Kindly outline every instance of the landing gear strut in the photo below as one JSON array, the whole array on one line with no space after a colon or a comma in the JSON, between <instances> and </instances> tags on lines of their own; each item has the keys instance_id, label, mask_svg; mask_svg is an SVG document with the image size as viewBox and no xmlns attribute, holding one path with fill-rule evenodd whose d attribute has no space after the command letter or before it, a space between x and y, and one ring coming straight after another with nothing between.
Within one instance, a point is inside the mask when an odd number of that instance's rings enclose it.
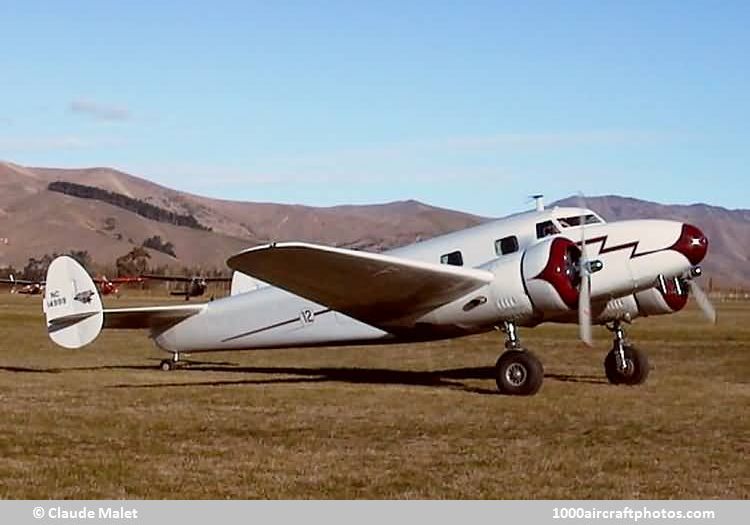
<instances>
[{"instance_id":1,"label":"landing gear strut","mask_svg":"<svg viewBox=\"0 0 750 525\"><path fill-rule=\"evenodd\" d=\"M613 334L613 346L604 361L605 374L610 383L614 384L637 385L645 382L650 370L649 363L646 354L632 345L627 341L620 321L616 321L607 327Z\"/></svg>"},{"instance_id":2,"label":"landing gear strut","mask_svg":"<svg viewBox=\"0 0 750 525\"><path fill-rule=\"evenodd\" d=\"M517 333L515 323L506 321L501 328L507 338L505 344L506 350L498 359L495 369L495 377L498 389L501 393L509 395L533 395L540 389L543 379L543 368L541 363L535 355L521 346Z\"/></svg>"},{"instance_id":3,"label":"landing gear strut","mask_svg":"<svg viewBox=\"0 0 750 525\"><path fill-rule=\"evenodd\" d=\"M165 372L173 370L178 367L180 362L179 359L179 353L174 351L172 359L166 359L161 361L160 365L160 369Z\"/></svg>"}]
</instances>

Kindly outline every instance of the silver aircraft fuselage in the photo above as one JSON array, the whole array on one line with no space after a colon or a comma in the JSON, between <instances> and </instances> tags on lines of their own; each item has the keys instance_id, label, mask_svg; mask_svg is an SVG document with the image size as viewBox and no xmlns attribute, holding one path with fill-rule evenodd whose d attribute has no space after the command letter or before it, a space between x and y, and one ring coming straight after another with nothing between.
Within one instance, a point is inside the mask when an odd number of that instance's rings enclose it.
<instances>
[{"instance_id":1,"label":"silver aircraft fuselage","mask_svg":"<svg viewBox=\"0 0 750 525\"><path fill-rule=\"evenodd\" d=\"M372 326L275 286L261 285L254 290L205 303L201 312L183 320L154 337L158 347L170 352L193 352L355 344L380 344L445 338L492 330L503 320L511 320L522 326L533 326L542 322L576 322L575 310L563 306L551 287L548 293L543 282L537 282L533 291L523 274L533 268L533 247L552 238L563 237L581 245L581 229L572 218L592 216L592 224L584 226L588 255L602 262L604 268L591 276L591 294L595 322L602 323L622 315L626 305L636 309L627 315L638 315L636 300L627 301L638 293L647 293L660 278L675 278L686 273L698 263L688 235L702 235L698 230L675 221L645 220L606 223L590 210L575 208L549 208L541 211L526 212L393 250L386 254L416 261L457 264L449 256L458 252L463 266L487 270L494 273L495 280L486 286L422 316L411 328L395 332ZM536 293L536 297L549 293L549 303L530 299ZM466 308L477 297L483 298L476 307ZM513 236L515 241L500 242Z\"/></svg>"}]
</instances>

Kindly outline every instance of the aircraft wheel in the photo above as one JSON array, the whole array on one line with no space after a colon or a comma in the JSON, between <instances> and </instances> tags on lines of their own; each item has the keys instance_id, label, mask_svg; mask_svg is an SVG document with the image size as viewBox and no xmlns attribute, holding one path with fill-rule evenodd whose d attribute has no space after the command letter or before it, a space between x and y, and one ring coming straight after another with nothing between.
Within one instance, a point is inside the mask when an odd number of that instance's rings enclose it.
<instances>
[{"instance_id":1,"label":"aircraft wheel","mask_svg":"<svg viewBox=\"0 0 750 525\"><path fill-rule=\"evenodd\" d=\"M631 345L626 345L623 347L625 356L625 371L618 370L615 349L612 349L607 355L604 361L605 374L610 383L614 384L637 385L645 382L649 374L650 368L647 356L644 352Z\"/></svg>"},{"instance_id":2,"label":"aircraft wheel","mask_svg":"<svg viewBox=\"0 0 750 525\"><path fill-rule=\"evenodd\" d=\"M516 350L508 350L501 355L497 361L495 370L497 387L501 393L508 395L523 395L527 396L535 394L541 387L543 379L543 365L534 354L528 351Z\"/></svg>"},{"instance_id":3,"label":"aircraft wheel","mask_svg":"<svg viewBox=\"0 0 750 525\"><path fill-rule=\"evenodd\" d=\"M173 370L175 367L175 363L171 360L166 359L161 361L160 365L160 369L165 372Z\"/></svg>"}]
</instances>

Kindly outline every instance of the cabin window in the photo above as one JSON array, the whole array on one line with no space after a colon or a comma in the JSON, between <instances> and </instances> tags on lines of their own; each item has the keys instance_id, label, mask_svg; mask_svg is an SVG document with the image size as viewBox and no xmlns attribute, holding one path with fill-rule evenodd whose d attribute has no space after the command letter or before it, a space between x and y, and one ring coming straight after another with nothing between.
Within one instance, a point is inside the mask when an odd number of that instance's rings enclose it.
<instances>
[{"instance_id":1,"label":"cabin window","mask_svg":"<svg viewBox=\"0 0 750 525\"><path fill-rule=\"evenodd\" d=\"M544 221L536 225L537 238L541 239L542 238L559 233L559 231L552 221Z\"/></svg>"},{"instance_id":2,"label":"cabin window","mask_svg":"<svg viewBox=\"0 0 750 525\"><path fill-rule=\"evenodd\" d=\"M516 236L509 236L495 241L495 251L497 255L503 255L513 253L518 251L519 247L518 240Z\"/></svg>"},{"instance_id":3,"label":"cabin window","mask_svg":"<svg viewBox=\"0 0 750 525\"><path fill-rule=\"evenodd\" d=\"M581 225L581 215L575 216L558 218L558 223L564 228L575 227ZM601 222L599 218L592 214L586 214L585 217L585 224L596 224Z\"/></svg>"},{"instance_id":4,"label":"cabin window","mask_svg":"<svg viewBox=\"0 0 750 525\"><path fill-rule=\"evenodd\" d=\"M442 255L440 259L441 264L445 264L457 266L463 266L463 259L462 255L460 251L455 251L450 253Z\"/></svg>"}]
</instances>

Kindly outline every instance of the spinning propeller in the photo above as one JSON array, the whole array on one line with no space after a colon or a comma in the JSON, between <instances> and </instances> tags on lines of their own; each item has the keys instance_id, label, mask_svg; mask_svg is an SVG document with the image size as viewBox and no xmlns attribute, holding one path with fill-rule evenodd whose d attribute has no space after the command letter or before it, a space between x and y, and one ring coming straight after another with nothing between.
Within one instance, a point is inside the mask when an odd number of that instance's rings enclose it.
<instances>
[{"instance_id":1,"label":"spinning propeller","mask_svg":"<svg viewBox=\"0 0 750 525\"><path fill-rule=\"evenodd\" d=\"M592 266L588 256L585 233L586 214L583 210L580 217L580 227L581 237L580 244L581 254L578 266L580 284L578 312L579 336L582 342L589 346L593 344L591 317L591 289L590 276L592 272ZM585 203L582 195L579 195L579 204L580 208L585 209Z\"/></svg>"},{"instance_id":2,"label":"spinning propeller","mask_svg":"<svg viewBox=\"0 0 750 525\"><path fill-rule=\"evenodd\" d=\"M717 322L717 316L715 308L706 294L699 285L692 277L687 281L691 292L697 304L708 321L714 324Z\"/></svg>"}]
</instances>

